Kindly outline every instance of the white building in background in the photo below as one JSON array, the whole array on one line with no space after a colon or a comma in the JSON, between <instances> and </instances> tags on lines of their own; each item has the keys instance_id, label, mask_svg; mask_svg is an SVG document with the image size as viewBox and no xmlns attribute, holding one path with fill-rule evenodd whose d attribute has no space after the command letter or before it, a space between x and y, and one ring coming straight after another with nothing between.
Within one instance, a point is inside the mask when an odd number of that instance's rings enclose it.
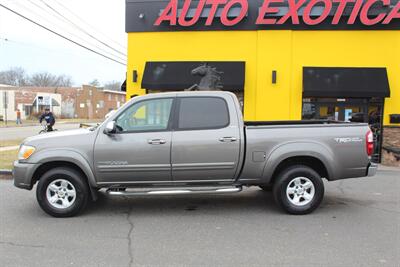
<instances>
[{"instance_id":1,"label":"white building in background","mask_svg":"<svg viewBox=\"0 0 400 267\"><path fill-rule=\"evenodd\" d=\"M40 92L38 93L37 93L35 98L31 106L31 110L30 114L36 114L44 112L45 107L46 108L50 108L51 112L57 117L60 117L61 113L61 94L53 93L48 93ZM18 106L19 110L26 110L26 105L27 104L23 104L19 103ZM25 105L23 109L22 109L22 105ZM19 107L21 104L21 108Z\"/></svg>"},{"instance_id":2,"label":"white building in background","mask_svg":"<svg viewBox=\"0 0 400 267\"><path fill-rule=\"evenodd\" d=\"M0 87L0 90L14 93L15 97L14 101L9 100L15 104L14 108L10 107L8 113L15 113L15 109L20 109L22 119L32 118L33 119L43 112L46 107L50 108L57 118L75 118L98 119L104 119L104 116L111 110L117 109L126 102L126 96L125 92L117 91L112 91L85 85L81 87L16 87L10 86L4 87Z\"/></svg>"},{"instance_id":3,"label":"white building in background","mask_svg":"<svg viewBox=\"0 0 400 267\"><path fill-rule=\"evenodd\" d=\"M40 92L33 92L29 90L24 91L22 90L17 91L11 90L1 90L0 86L0 119L10 121L16 120L17 113L17 109L19 109L21 113L21 119L25 120L35 116L35 115L43 113L45 108L50 108L50 109L56 117L60 117L61 113L61 94L54 93Z\"/></svg>"},{"instance_id":4,"label":"white building in background","mask_svg":"<svg viewBox=\"0 0 400 267\"><path fill-rule=\"evenodd\" d=\"M12 120L16 120L15 96L15 91L1 90L0 88L0 120L4 121L5 120L11 121ZM22 111L21 114L22 116Z\"/></svg>"}]
</instances>

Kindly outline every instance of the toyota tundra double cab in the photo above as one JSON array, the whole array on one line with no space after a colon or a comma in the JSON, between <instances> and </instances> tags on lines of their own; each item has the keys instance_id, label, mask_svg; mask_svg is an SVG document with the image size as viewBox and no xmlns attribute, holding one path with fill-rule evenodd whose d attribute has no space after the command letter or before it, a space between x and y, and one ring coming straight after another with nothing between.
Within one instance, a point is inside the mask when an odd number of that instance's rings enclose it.
<instances>
[{"instance_id":1,"label":"toyota tundra double cab","mask_svg":"<svg viewBox=\"0 0 400 267\"><path fill-rule=\"evenodd\" d=\"M89 200L96 200L100 188L110 195L123 196L209 193L216 194L240 192L244 186L257 186L265 190L272 190L276 203L287 212L293 214L304 214L312 212L321 203L324 193L323 177L326 181L375 175L377 166L369 160L373 149L373 136L367 124L326 121L277 121L271 122L253 121L243 122L240 104L233 93L221 92L176 92L145 95L133 98L99 125L93 128L49 133L28 138L21 144L18 159L14 164L13 174L15 187L31 190L37 182L36 192L38 203L45 212L56 217L73 216L82 211Z\"/></svg>"}]
</instances>

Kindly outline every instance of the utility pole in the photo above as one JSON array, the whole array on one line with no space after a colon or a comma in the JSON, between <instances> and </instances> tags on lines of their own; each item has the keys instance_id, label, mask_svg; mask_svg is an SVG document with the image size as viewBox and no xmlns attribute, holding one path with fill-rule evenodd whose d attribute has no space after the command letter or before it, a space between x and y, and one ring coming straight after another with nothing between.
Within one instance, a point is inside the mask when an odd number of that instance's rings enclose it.
<instances>
[{"instance_id":1,"label":"utility pole","mask_svg":"<svg viewBox=\"0 0 400 267\"><path fill-rule=\"evenodd\" d=\"M36 95L36 103L37 113L39 113L39 99L40 99L38 95Z\"/></svg>"},{"instance_id":2,"label":"utility pole","mask_svg":"<svg viewBox=\"0 0 400 267\"><path fill-rule=\"evenodd\" d=\"M8 96L7 91L4 91L4 110L5 118L4 116L5 121L5 125L7 126L7 122L8 118L7 117L8 101Z\"/></svg>"}]
</instances>

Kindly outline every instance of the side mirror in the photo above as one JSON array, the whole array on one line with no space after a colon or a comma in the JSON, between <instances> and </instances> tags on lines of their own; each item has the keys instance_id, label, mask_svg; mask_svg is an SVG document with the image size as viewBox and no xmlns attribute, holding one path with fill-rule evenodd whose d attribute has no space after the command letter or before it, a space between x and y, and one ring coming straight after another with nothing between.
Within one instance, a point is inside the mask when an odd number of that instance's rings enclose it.
<instances>
[{"instance_id":1,"label":"side mirror","mask_svg":"<svg viewBox=\"0 0 400 267\"><path fill-rule=\"evenodd\" d=\"M116 125L115 121L111 121L107 123L105 128L104 129L104 134L108 134L106 135L112 134L116 132Z\"/></svg>"}]
</instances>

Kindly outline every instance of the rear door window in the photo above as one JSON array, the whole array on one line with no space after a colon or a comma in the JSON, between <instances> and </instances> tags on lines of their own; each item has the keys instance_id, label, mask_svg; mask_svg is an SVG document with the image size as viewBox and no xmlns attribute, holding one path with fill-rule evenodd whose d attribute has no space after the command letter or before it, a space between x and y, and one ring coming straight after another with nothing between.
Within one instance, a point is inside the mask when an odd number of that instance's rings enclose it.
<instances>
[{"instance_id":1,"label":"rear door window","mask_svg":"<svg viewBox=\"0 0 400 267\"><path fill-rule=\"evenodd\" d=\"M184 97L180 99L178 122L177 128L180 130L190 130L213 129L223 128L229 125L229 114L227 104L225 100L221 98L217 97Z\"/></svg>"}]
</instances>

